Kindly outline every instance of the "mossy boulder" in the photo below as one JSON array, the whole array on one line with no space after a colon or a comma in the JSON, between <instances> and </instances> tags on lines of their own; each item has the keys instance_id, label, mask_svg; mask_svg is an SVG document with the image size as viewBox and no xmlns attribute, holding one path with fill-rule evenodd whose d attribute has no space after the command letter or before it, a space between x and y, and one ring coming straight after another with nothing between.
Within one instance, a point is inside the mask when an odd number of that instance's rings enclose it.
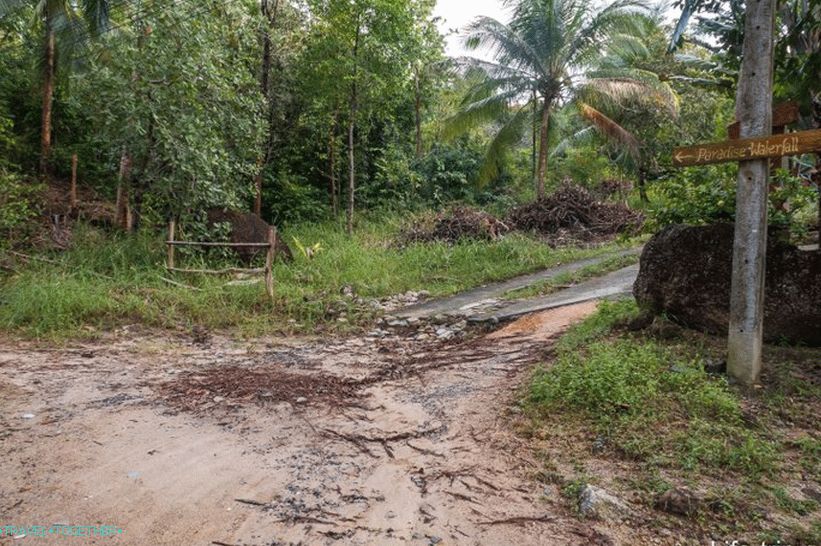
<instances>
[{"instance_id":1,"label":"mossy boulder","mask_svg":"<svg viewBox=\"0 0 821 546\"><path fill-rule=\"evenodd\" d=\"M732 224L716 224L705 226L674 225L665 228L647 243L642 253L638 278L632 290L641 309L653 314L664 314L673 321L691 328L718 335L727 335L729 321L729 310L734 228ZM769 236L766 259L764 335L766 341L788 341L821 347L821 252L800 250L775 236Z\"/></svg>"}]
</instances>

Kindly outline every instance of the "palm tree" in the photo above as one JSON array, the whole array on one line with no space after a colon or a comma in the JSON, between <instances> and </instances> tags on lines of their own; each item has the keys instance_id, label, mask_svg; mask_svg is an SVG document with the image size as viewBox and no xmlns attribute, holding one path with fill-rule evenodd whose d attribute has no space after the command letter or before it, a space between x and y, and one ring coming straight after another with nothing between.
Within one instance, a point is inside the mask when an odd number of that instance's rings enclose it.
<instances>
[{"instance_id":1,"label":"palm tree","mask_svg":"<svg viewBox=\"0 0 821 546\"><path fill-rule=\"evenodd\" d=\"M645 96L669 96L669 90L653 74L625 68L593 69L594 61L602 54L603 44L613 39L628 40L642 32L644 6L636 0L619 0L600 10L594 10L591 0L520 0L514 4L512 23L506 25L490 17L478 17L467 29L465 44L471 49L485 48L493 55L494 61L471 58L462 59L461 64L470 71L482 73L483 77L467 94L458 113L449 120L449 133L454 134L482 122L500 122L500 126L489 146L481 176L485 180L496 175L500 158L506 149L520 142L526 129L533 125L534 150L538 132L538 154L533 174L537 197L544 197L551 115L558 105L573 102L578 105L581 114L609 137L634 153L638 146L635 138L590 104L598 100L616 100Z\"/></svg>"},{"instance_id":2,"label":"palm tree","mask_svg":"<svg viewBox=\"0 0 821 546\"><path fill-rule=\"evenodd\" d=\"M639 193L643 202L648 202L646 187L648 175L657 174L659 167L658 160L670 143L658 137L660 128L678 117L678 96L666 81L683 81L702 85L706 80L689 77L682 71L692 63L665 54L666 35L663 26L663 14L659 8L645 18L641 36L623 35L614 36L601 49L601 55L595 62L595 67L590 73L598 75L622 73L651 86L654 92L642 96L622 97L617 102L608 96L588 96L583 87L578 94L576 109L593 126L582 130L558 145L554 151L560 151L580 138L586 138L596 131L615 143L619 153L613 160L623 169L634 173L637 178Z\"/></svg>"},{"instance_id":3,"label":"palm tree","mask_svg":"<svg viewBox=\"0 0 821 546\"><path fill-rule=\"evenodd\" d=\"M13 0L0 0L0 18L27 7L33 8L35 15L34 23L43 32L43 77L42 98L40 172L44 175L48 173L52 139L52 116L53 98L56 80L58 48L64 53L68 53L85 43L89 36L105 32L108 28L113 0Z\"/></svg>"}]
</instances>

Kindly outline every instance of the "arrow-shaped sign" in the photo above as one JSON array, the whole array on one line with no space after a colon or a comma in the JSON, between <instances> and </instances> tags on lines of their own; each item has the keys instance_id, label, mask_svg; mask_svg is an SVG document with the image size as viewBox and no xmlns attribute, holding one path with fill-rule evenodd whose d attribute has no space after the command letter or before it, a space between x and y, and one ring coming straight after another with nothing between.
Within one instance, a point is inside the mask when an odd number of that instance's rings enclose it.
<instances>
[{"instance_id":1,"label":"arrow-shaped sign","mask_svg":"<svg viewBox=\"0 0 821 546\"><path fill-rule=\"evenodd\" d=\"M677 163L682 163L684 160L689 159L696 158L697 156L689 154L686 154L681 151L677 151L674 156Z\"/></svg>"},{"instance_id":2,"label":"arrow-shaped sign","mask_svg":"<svg viewBox=\"0 0 821 546\"><path fill-rule=\"evenodd\" d=\"M741 161L812 153L821 151L821 129L765 137L735 140L678 148L673 151L673 165L679 167Z\"/></svg>"}]
</instances>

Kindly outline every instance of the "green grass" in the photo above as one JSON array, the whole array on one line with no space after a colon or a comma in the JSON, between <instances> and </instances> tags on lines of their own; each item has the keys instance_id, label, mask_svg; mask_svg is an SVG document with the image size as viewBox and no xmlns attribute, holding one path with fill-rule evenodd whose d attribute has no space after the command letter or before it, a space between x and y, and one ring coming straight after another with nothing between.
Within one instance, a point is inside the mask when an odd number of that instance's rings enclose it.
<instances>
[{"instance_id":1,"label":"green grass","mask_svg":"<svg viewBox=\"0 0 821 546\"><path fill-rule=\"evenodd\" d=\"M537 419L560 413L579 419L608 440L622 456L663 468L677 468L695 472L708 471L717 472L730 471L756 477L772 472L778 465L778 448L765 432L747 424L740 399L724 380L704 373L702 359L697 355L686 355L654 340L627 336L609 336L615 326L637 313L633 303L602 303L598 313L571 330L558 344L556 358L552 366L535 373L528 402Z\"/></svg>"},{"instance_id":2,"label":"green grass","mask_svg":"<svg viewBox=\"0 0 821 546\"><path fill-rule=\"evenodd\" d=\"M525 287L509 291L503 295L503 299L509 300L531 298L550 294L568 285L576 284L594 277L597 277L628 266L637 263L640 258L637 254L622 256L615 256L605 259L598 263L584 267L574 272L560 274L550 279Z\"/></svg>"},{"instance_id":3,"label":"green grass","mask_svg":"<svg viewBox=\"0 0 821 546\"><path fill-rule=\"evenodd\" d=\"M535 238L514 234L495 242L468 241L452 246L439 243L412 245L401 249L392 244L401 224L400 218L377 221L362 220L354 237L349 239L335 223L302 225L283 234L289 244L295 236L305 246L320 242L322 249L312 261L299 254L291 264L278 263L275 268L275 301L267 299L263 285L226 286L227 279L190 275L172 275L163 269L165 250L161 236L146 234L135 236L114 236L89 228L76 228L72 250L48 257L60 265L33 261L19 272L0 280L0 329L29 337L55 339L87 336L125 324L137 323L158 327L185 328L196 324L250 335L278 332L313 332L319 329L347 329L368 323L375 313L366 306L356 305L340 293L347 284L362 298L379 298L411 290L428 290L434 296L448 295L468 288L578 259L588 258L629 246L629 241L591 249L553 249ZM214 266L219 259L204 261L201 255L178 256L178 267ZM197 291L166 283L161 277L192 285ZM346 310L346 322L339 322L334 310Z\"/></svg>"},{"instance_id":4,"label":"green grass","mask_svg":"<svg viewBox=\"0 0 821 546\"><path fill-rule=\"evenodd\" d=\"M731 385L724 376L711 375L704 372L704 362L725 353L724 340L684 329L659 318L644 330L632 332L625 326L639 314L634 301L602 302L596 313L570 329L556 342L551 361L535 371L523 402L525 422L519 425L520 432L536 440L544 469L535 476L547 483L558 484L571 505L576 506L579 483L597 483L634 503L649 518L657 518L661 524L686 537L730 536L752 542L818 544L821 536L821 507L811 492L820 490L821 446L816 428L821 392L816 372L820 349L766 345L761 384L750 390ZM673 516L655 509L655 500L668 489L687 485L702 500L695 513L685 517Z\"/></svg>"}]
</instances>

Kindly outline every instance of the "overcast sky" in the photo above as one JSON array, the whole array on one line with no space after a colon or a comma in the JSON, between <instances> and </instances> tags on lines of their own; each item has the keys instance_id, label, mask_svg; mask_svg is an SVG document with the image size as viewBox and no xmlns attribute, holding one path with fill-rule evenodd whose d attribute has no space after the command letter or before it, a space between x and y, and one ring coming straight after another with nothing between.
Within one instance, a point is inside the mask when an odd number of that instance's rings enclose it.
<instances>
[{"instance_id":1,"label":"overcast sky","mask_svg":"<svg viewBox=\"0 0 821 546\"><path fill-rule=\"evenodd\" d=\"M466 54L462 44L462 39L459 32L450 34L451 30L461 30L478 15L489 16L504 22L510 22L509 9L504 8L503 0L438 0L433 14L443 19L439 24L440 31L447 36L447 45L446 54L453 56L461 56ZM666 13L668 20L672 21L677 20L681 10L668 7ZM482 53L471 52L472 56L484 57ZM601 4L608 4L608 0L603 0Z\"/></svg>"},{"instance_id":2,"label":"overcast sky","mask_svg":"<svg viewBox=\"0 0 821 546\"><path fill-rule=\"evenodd\" d=\"M477 16L481 15L488 16L507 22L509 18L506 9L504 9L502 0L438 0L433 14L444 19L440 23L440 30L447 35L450 30L460 30ZM460 56L465 54L461 38L457 33L447 36L447 53L452 56Z\"/></svg>"}]
</instances>

